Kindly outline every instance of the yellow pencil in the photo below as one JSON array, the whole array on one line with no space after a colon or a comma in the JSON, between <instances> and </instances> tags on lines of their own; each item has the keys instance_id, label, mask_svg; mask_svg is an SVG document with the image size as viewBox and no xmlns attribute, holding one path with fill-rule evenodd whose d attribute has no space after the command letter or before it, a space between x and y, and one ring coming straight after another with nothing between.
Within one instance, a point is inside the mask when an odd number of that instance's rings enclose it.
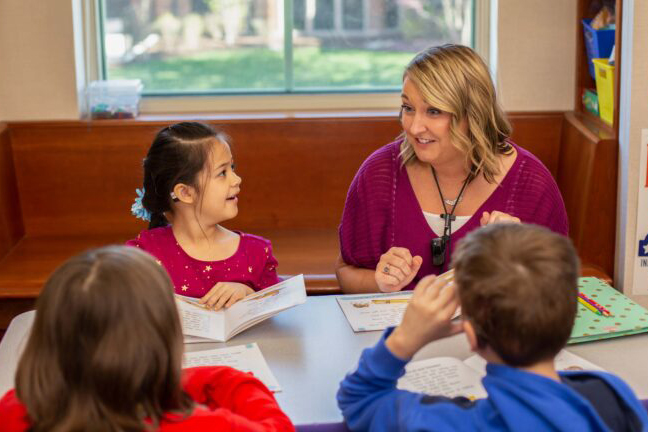
<instances>
[{"instance_id":1,"label":"yellow pencil","mask_svg":"<svg viewBox=\"0 0 648 432\"><path fill-rule=\"evenodd\" d=\"M593 306L583 299L579 297L578 300L580 304L584 306L591 311L597 314L597 315L601 315L601 312L598 310Z\"/></svg>"},{"instance_id":2,"label":"yellow pencil","mask_svg":"<svg viewBox=\"0 0 648 432\"><path fill-rule=\"evenodd\" d=\"M372 300L372 303L377 304L382 304L401 303L408 303L410 299L376 299Z\"/></svg>"}]
</instances>

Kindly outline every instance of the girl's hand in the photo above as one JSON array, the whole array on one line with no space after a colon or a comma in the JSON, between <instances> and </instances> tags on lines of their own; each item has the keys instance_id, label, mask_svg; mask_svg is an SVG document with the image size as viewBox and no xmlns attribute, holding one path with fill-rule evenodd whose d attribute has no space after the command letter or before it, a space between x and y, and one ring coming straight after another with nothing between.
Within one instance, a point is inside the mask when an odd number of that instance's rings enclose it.
<instances>
[{"instance_id":1,"label":"girl's hand","mask_svg":"<svg viewBox=\"0 0 648 432\"><path fill-rule=\"evenodd\" d=\"M204 296L199 301L200 304L204 304L210 308L215 310L219 310L223 307L229 307L246 296L254 292L253 289L244 284L235 282L219 282Z\"/></svg>"},{"instance_id":2,"label":"girl's hand","mask_svg":"<svg viewBox=\"0 0 648 432\"><path fill-rule=\"evenodd\" d=\"M410 252L407 248L391 247L386 253L382 255L375 271L375 280L381 292L394 292L399 291L413 280L421 266L423 259L419 256L412 257Z\"/></svg>"},{"instance_id":3,"label":"girl's hand","mask_svg":"<svg viewBox=\"0 0 648 432\"><path fill-rule=\"evenodd\" d=\"M401 324L391 333L386 342L387 346L394 355L404 360L409 359L421 348L430 342L462 332L462 324L458 322L452 322L452 318L459 305L459 301L452 278L431 276L424 278L417 284L403 317Z\"/></svg>"},{"instance_id":4,"label":"girl's hand","mask_svg":"<svg viewBox=\"0 0 648 432\"><path fill-rule=\"evenodd\" d=\"M494 211L491 213L484 211L480 220L480 225L483 226L495 223L521 223L520 219L511 215L498 211Z\"/></svg>"}]
</instances>

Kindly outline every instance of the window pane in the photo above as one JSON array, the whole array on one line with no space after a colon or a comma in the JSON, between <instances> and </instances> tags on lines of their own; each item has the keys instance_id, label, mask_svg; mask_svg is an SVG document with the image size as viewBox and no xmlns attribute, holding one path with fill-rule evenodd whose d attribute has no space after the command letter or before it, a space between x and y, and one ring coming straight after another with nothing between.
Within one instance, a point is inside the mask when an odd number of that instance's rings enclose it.
<instances>
[{"instance_id":1,"label":"window pane","mask_svg":"<svg viewBox=\"0 0 648 432\"><path fill-rule=\"evenodd\" d=\"M107 79L142 78L145 92L158 92L250 91L275 90L281 91L285 88L283 22L283 3L271 0L104 0L104 46Z\"/></svg>"},{"instance_id":2,"label":"window pane","mask_svg":"<svg viewBox=\"0 0 648 432\"><path fill-rule=\"evenodd\" d=\"M144 93L263 92L396 89L400 86L403 69L414 53L431 45L452 42L470 45L472 38L473 0L295 0L288 2L281 0L102 0L102 5L105 79L138 78L144 82ZM292 63L284 52L284 5L293 4L292 17Z\"/></svg>"},{"instance_id":3,"label":"window pane","mask_svg":"<svg viewBox=\"0 0 648 432\"><path fill-rule=\"evenodd\" d=\"M472 36L472 0L303 0L305 12L299 15L299 26L295 25L293 42L294 70L294 85L296 90L319 89L368 89L397 88L401 84L403 69L415 53L431 45L447 43L459 43L470 45ZM333 15L326 20L328 27L322 26L323 18L317 17Z\"/></svg>"}]
</instances>

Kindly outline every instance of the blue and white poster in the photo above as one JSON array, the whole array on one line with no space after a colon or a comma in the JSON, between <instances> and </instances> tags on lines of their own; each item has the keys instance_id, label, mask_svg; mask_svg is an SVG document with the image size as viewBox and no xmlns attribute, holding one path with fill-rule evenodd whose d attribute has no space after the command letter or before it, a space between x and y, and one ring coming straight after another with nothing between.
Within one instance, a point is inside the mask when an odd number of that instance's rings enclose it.
<instances>
[{"instance_id":1,"label":"blue and white poster","mask_svg":"<svg viewBox=\"0 0 648 432\"><path fill-rule=\"evenodd\" d=\"M638 193L637 214L636 238L633 256L634 268L634 274L632 290L632 294L648 294L648 129L642 130Z\"/></svg>"}]
</instances>

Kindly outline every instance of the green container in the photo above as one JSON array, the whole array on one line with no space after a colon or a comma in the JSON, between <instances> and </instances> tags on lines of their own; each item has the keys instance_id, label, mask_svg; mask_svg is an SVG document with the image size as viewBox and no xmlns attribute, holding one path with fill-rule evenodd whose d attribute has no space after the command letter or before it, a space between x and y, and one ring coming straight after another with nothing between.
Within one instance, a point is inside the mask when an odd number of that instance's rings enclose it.
<instances>
[{"instance_id":1,"label":"green container","mask_svg":"<svg viewBox=\"0 0 648 432\"><path fill-rule=\"evenodd\" d=\"M582 103L584 108L589 112L598 117L599 115L599 111L598 96L596 91L592 89L584 89L582 97Z\"/></svg>"}]
</instances>

